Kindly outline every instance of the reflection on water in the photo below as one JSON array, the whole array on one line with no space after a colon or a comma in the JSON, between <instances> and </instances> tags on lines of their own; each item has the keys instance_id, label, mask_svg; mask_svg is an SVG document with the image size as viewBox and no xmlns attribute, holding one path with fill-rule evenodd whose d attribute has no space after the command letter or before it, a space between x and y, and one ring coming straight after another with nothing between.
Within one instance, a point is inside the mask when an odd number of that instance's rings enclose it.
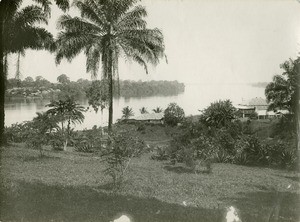
<instances>
[{"instance_id":1,"label":"reflection on water","mask_svg":"<svg viewBox=\"0 0 300 222\"><path fill-rule=\"evenodd\" d=\"M208 106L212 102L221 99L230 99L233 103L237 103L244 99L250 99L256 97L264 97L264 88L256 88L246 84L214 85L188 84L185 88L185 92L176 96L157 96L141 98L125 98L123 97L114 99L114 113L113 120L115 121L120 118L122 115L121 111L123 107L127 106L131 107L137 116L141 107L146 107L148 112L157 107L166 108L169 103L175 102L184 109L186 115L194 115L199 114L199 110L203 109ZM13 123L31 120L36 114L38 112L46 111L48 108L44 106L50 102L49 100L18 98L14 98L12 99L8 99L5 104L6 125L8 126ZM76 126L76 129L92 128L95 124L96 126L107 125L108 110L104 109L102 115L100 111L96 114L91 108L85 115L85 121L80 126ZM88 107L88 102L85 98L79 101L79 103L84 106Z\"/></svg>"}]
</instances>

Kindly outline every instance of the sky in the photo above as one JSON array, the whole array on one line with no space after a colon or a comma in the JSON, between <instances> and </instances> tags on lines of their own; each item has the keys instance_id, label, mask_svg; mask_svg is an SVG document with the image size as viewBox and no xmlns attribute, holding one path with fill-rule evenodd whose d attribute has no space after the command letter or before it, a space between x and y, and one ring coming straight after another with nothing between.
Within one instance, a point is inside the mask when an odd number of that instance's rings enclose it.
<instances>
[{"instance_id":1,"label":"sky","mask_svg":"<svg viewBox=\"0 0 300 222\"><path fill-rule=\"evenodd\" d=\"M176 80L186 83L210 85L239 84L261 82L270 82L273 75L281 73L279 65L288 59L297 57L300 50L300 3L296 0L143 0L138 4L145 5L148 13L147 22L149 28L158 28L163 32L168 62L161 60L160 64L155 67L150 66L148 75L143 68L135 64L121 60L119 67L120 78L135 80ZM57 77L63 73L69 76L72 81L81 78L90 79L90 74L86 73L85 62L85 56L81 53L70 63L65 60L59 65L55 65L55 55L45 51L35 51L27 50L21 61L21 68L22 78L29 76L34 77L40 75L54 83ZM58 8L52 7L52 16L47 27L55 36L57 34L56 21L62 13ZM12 55L9 59L9 78L13 77L15 72L16 57ZM76 10L72 8L69 13L76 16Z\"/></svg>"}]
</instances>

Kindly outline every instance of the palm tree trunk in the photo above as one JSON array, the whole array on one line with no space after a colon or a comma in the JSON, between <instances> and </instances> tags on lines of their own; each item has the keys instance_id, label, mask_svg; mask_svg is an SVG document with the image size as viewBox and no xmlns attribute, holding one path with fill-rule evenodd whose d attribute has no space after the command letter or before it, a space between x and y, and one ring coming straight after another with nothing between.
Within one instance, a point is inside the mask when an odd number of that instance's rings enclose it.
<instances>
[{"instance_id":1,"label":"palm tree trunk","mask_svg":"<svg viewBox=\"0 0 300 222\"><path fill-rule=\"evenodd\" d=\"M3 38L3 18L0 14L0 143L0 147L4 145L5 143L4 132L5 114L4 106L5 100L5 78L6 76L4 70L4 57ZM2 14L2 10L0 9L0 13L1 15Z\"/></svg>"},{"instance_id":2,"label":"palm tree trunk","mask_svg":"<svg viewBox=\"0 0 300 222\"><path fill-rule=\"evenodd\" d=\"M300 91L299 87L300 75L300 62L298 58L296 61L296 89L295 93L296 97L296 102L295 118L296 125L297 141L297 155L298 171L300 168Z\"/></svg>"},{"instance_id":3,"label":"palm tree trunk","mask_svg":"<svg viewBox=\"0 0 300 222\"><path fill-rule=\"evenodd\" d=\"M112 53L110 49L108 59L108 69L109 87L109 115L108 128L108 132L111 133L112 131L113 113L113 77L112 68L113 64L112 61Z\"/></svg>"}]
</instances>

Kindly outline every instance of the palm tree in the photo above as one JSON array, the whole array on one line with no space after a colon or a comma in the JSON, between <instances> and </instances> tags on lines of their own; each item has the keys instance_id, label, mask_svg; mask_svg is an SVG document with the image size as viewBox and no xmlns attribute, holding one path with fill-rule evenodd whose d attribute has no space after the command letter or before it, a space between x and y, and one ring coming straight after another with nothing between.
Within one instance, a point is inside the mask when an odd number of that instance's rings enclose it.
<instances>
[{"instance_id":1,"label":"palm tree","mask_svg":"<svg viewBox=\"0 0 300 222\"><path fill-rule=\"evenodd\" d=\"M67 146L68 140L70 136L71 132L71 124L82 123L84 119L83 111L84 112L85 112L85 108L74 101L73 98L69 97L64 100L55 101L51 101L51 103L46 105L46 106L51 107L48 111L47 109L47 114L56 118L59 123L60 121L61 125L61 130L62 134L66 139L66 141L64 147L64 151ZM67 135L65 137L64 128L64 123L67 122L67 126L66 131L67 131Z\"/></svg>"},{"instance_id":2,"label":"palm tree","mask_svg":"<svg viewBox=\"0 0 300 222\"><path fill-rule=\"evenodd\" d=\"M0 3L0 146L4 144L4 136L3 138L5 115L4 110L6 81L7 71L7 56L11 53L18 53L17 70L17 78L20 74L19 68L20 64L20 55L24 55L26 49L46 49L53 50L54 48L52 35L45 29L34 25L42 23L46 24L50 14L50 9L51 1L47 0L32 0L38 5L30 5L20 9L23 0L1 0ZM65 12L69 6L69 0L55 0L56 4Z\"/></svg>"},{"instance_id":3,"label":"palm tree","mask_svg":"<svg viewBox=\"0 0 300 222\"><path fill-rule=\"evenodd\" d=\"M129 108L129 106L127 106L123 108L122 111L122 115L123 113L122 118L127 119L132 116L134 116L134 114L132 108Z\"/></svg>"},{"instance_id":4,"label":"palm tree","mask_svg":"<svg viewBox=\"0 0 300 222\"><path fill-rule=\"evenodd\" d=\"M156 113L160 113L164 110L162 108L158 107L156 107L156 108L152 110Z\"/></svg>"},{"instance_id":5,"label":"palm tree","mask_svg":"<svg viewBox=\"0 0 300 222\"><path fill-rule=\"evenodd\" d=\"M113 110L113 77L118 78L118 60L120 56L133 60L144 67L147 74L147 62L157 65L160 58L164 56L164 49L163 36L160 30L146 28L146 22L144 19L147 13L144 7L136 4L137 0L103 0L99 1L91 0L75 0L74 4L81 13L81 17L72 17L68 15L61 16L58 23L62 31L59 33L57 43L57 55L56 60L58 64L64 57L71 60L83 50L87 58L86 63L86 70L91 73L93 77L97 76L97 72L101 61L102 74L102 78L108 80L109 90L108 89L109 99L109 115L108 128L110 133L112 128Z\"/></svg>"},{"instance_id":6,"label":"palm tree","mask_svg":"<svg viewBox=\"0 0 300 222\"><path fill-rule=\"evenodd\" d=\"M143 106L140 110L140 113L143 114L147 114L148 112L146 108L144 107Z\"/></svg>"}]
</instances>

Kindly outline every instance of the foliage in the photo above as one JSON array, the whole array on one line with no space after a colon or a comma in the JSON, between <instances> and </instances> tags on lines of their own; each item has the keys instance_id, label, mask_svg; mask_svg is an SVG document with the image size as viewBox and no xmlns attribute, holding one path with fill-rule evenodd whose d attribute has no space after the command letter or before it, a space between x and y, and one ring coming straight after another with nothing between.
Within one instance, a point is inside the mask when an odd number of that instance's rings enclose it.
<instances>
[{"instance_id":1,"label":"foliage","mask_svg":"<svg viewBox=\"0 0 300 222\"><path fill-rule=\"evenodd\" d=\"M269 103L269 110L287 109L292 113L296 113L298 109L299 103L298 105L299 97L300 77L300 73L298 69L299 64L300 60L298 57L296 60L288 59L290 60L286 61L280 66L283 70L282 75L277 75L273 77L273 81L267 85L265 91L266 97Z\"/></svg>"},{"instance_id":2,"label":"foliage","mask_svg":"<svg viewBox=\"0 0 300 222\"><path fill-rule=\"evenodd\" d=\"M210 106L203 111L200 117L200 121L204 124L208 126L215 127L217 128L224 127L234 119L235 119L235 116L236 110L232 104L233 103L229 100L220 100L218 101L210 104Z\"/></svg>"},{"instance_id":3,"label":"foliage","mask_svg":"<svg viewBox=\"0 0 300 222\"><path fill-rule=\"evenodd\" d=\"M96 113L98 112L99 108L102 110L106 107L107 107L109 98L108 95L108 89L106 81L102 80L103 81L95 80L97 81L93 81L91 85L89 87L86 92L86 97L87 95L89 105L92 106Z\"/></svg>"},{"instance_id":4,"label":"foliage","mask_svg":"<svg viewBox=\"0 0 300 222\"><path fill-rule=\"evenodd\" d=\"M114 188L120 188L123 182L124 176L132 158L137 157L141 155L145 147L144 142L135 138L131 137L128 133L121 133L117 134L112 134L109 136L108 145L104 151L103 156L105 162L107 167L104 171L104 173L112 177L113 183Z\"/></svg>"},{"instance_id":5,"label":"foliage","mask_svg":"<svg viewBox=\"0 0 300 222\"><path fill-rule=\"evenodd\" d=\"M166 148L168 147L160 146L156 146L154 150L154 152L151 156L151 159L156 160L160 160L160 161L164 160L168 160L169 159L169 155Z\"/></svg>"},{"instance_id":6,"label":"foliage","mask_svg":"<svg viewBox=\"0 0 300 222\"><path fill-rule=\"evenodd\" d=\"M172 126L176 126L176 125L184 120L185 114L183 109L175 103L170 103L164 112L164 115L165 123Z\"/></svg>"},{"instance_id":7,"label":"foliage","mask_svg":"<svg viewBox=\"0 0 300 222\"><path fill-rule=\"evenodd\" d=\"M159 113L163 112L163 109L159 107L155 107L157 108L153 109L154 114L155 113Z\"/></svg>"},{"instance_id":8,"label":"foliage","mask_svg":"<svg viewBox=\"0 0 300 222\"><path fill-rule=\"evenodd\" d=\"M146 114L150 112L148 112L146 107L143 107L139 110L141 114Z\"/></svg>"},{"instance_id":9,"label":"foliage","mask_svg":"<svg viewBox=\"0 0 300 222\"><path fill-rule=\"evenodd\" d=\"M52 101L48 104L45 106L51 107L47 112L48 115L51 116L57 120L61 125L61 133L62 135L65 139L65 145L64 149L66 148L69 138L70 140L71 130L71 123L75 124L76 123L82 123L84 119L83 111L84 112L85 111L84 107L75 102L73 98L69 97L64 100ZM65 129L64 125L65 121L67 124L66 131L66 135L65 133Z\"/></svg>"},{"instance_id":10,"label":"foliage","mask_svg":"<svg viewBox=\"0 0 300 222\"><path fill-rule=\"evenodd\" d=\"M61 75L57 77L57 81L62 84L65 85L69 83L70 83L70 81L69 77L65 74L61 74Z\"/></svg>"},{"instance_id":11,"label":"foliage","mask_svg":"<svg viewBox=\"0 0 300 222\"><path fill-rule=\"evenodd\" d=\"M26 145L31 148L38 149L40 150L40 155L43 156L43 150L42 146L48 143L49 139L50 139L49 135L51 135L52 130L58 128L57 123L55 117L51 116L50 116L46 113L37 113L37 116L31 121L29 123L30 128L28 132L28 136L26 140Z\"/></svg>"},{"instance_id":12,"label":"foliage","mask_svg":"<svg viewBox=\"0 0 300 222\"><path fill-rule=\"evenodd\" d=\"M21 123L17 123L13 124L9 127L6 127L5 130L5 136L7 140L7 142L14 142L18 143L25 142L28 137L28 136L30 129L30 123L28 122L23 122Z\"/></svg>"},{"instance_id":13,"label":"foliage","mask_svg":"<svg viewBox=\"0 0 300 222\"><path fill-rule=\"evenodd\" d=\"M69 15L64 15L59 18L58 25L62 30L58 36L56 62L59 63L64 58L71 60L81 52L84 51L87 58L86 68L95 78L101 61L102 73L102 78L108 80L109 104L109 116L108 127L110 132L112 128L113 102L113 78L116 76L119 80L118 71L118 62L120 55L124 55L127 59L131 59L144 67L147 74L147 61L156 65L164 55L164 49L163 36L160 30L146 28L146 23L144 19L147 13L144 7L135 5L137 1L127 1L107 0L98 2L79 0L74 2L74 6L81 12L81 17L73 17Z\"/></svg>"},{"instance_id":14,"label":"foliage","mask_svg":"<svg viewBox=\"0 0 300 222\"><path fill-rule=\"evenodd\" d=\"M122 111L122 118L127 119L132 116L134 116L134 114L132 108L131 108L128 106L127 106L123 108Z\"/></svg>"},{"instance_id":15,"label":"foliage","mask_svg":"<svg viewBox=\"0 0 300 222\"><path fill-rule=\"evenodd\" d=\"M140 81L122 80L124 81L120 81L119 88L120 86L120 95L127 98L130 97L139 97L158 96L168 96L177 95L185 91L185 85L176 81Z\"/></svg>"},{"instance_id":16,"label":"foliage","mask_svg":"<svg viewBox=\"0 0 300 222\"><path fill-rule=\"evenodd\" d=\"M50 9L51 1L34 1L38 5L28 5L23 8L19 8L22 6L22 0L16 0L12 1L8 0L2 0L0 3L0 24L1 22L0 31L1 35L0 54L1 63L0 70L0 111L0 146L2 146L4 129L4 101L6 86L6 82L8 66L7 58L10 53L17 53L18 57L16 73L16 77L20 77L20 55L24 55L26 49L46 49L52 51L54 48L52 34L44 28L37 26L37 24L47 24L47 21L50 15ZM69 6L68 0L55 0L56 4L63 10L67 10Z\"/></svg>"},{"instance_id":17,"label":"foliage","mask_svg":"<svg viewBox=\"0 0 300 222\"><path fill-rule=\"evenodd\" d=\"M72 140L76 151L81 152L87 152L89 153L99 151L97 152L101 152L105 142L104 136L102 130L102 128L94 128L90 130L85 130L81 132L77 133L77 134Z\"/></svg>"}]
</instances>

